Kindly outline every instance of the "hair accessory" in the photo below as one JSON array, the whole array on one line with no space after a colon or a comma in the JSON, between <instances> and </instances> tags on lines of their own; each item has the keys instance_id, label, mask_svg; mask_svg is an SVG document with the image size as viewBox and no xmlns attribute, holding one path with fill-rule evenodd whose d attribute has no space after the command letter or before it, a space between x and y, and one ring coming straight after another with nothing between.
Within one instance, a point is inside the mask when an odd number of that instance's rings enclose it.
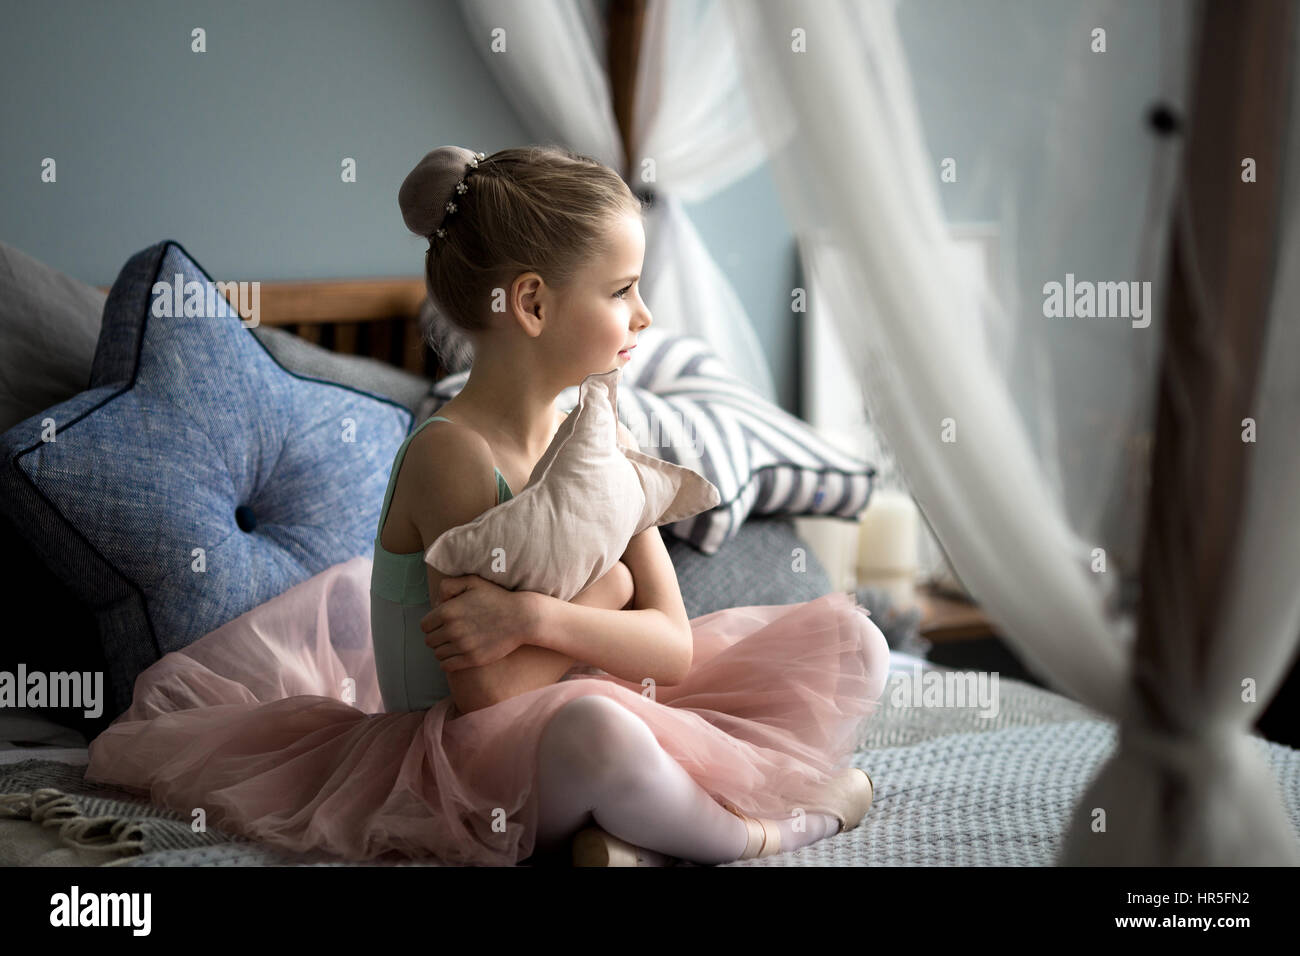
<instances>
[{"instance_id":1,"label":"hair accessory","mask_svg":"<svg viewBox=\"0 0 1300 956\"><path fill-rule=\"evenodd\" d=\"M468 192L467 179L485 157L484 152L475 152L456 146L443 146L426 154L404 180L399 190L399 202L405 223L412 232L430 238L445 238L447 219L459 209L455 199Z\"/></svg>"}]
</instances>

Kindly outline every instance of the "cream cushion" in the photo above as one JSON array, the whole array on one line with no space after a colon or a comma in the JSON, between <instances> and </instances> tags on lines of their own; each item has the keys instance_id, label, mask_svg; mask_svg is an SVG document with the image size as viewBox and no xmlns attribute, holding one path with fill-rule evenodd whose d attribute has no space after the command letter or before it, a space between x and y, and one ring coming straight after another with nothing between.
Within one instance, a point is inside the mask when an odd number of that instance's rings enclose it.
<instances>
[{"instance_id":1,"label":"cream cushion","mask_svg":"<svg viewBox=\"0 0 1300 956\"><path fill-rule=\"evenodd\" d=\"M618 442L617 385L622 369L617 369L588 375L580 385L578 402L560 427L521 492L468 523L443 532L425 552L425 561L445 576L477 575L512 590L531 590L569 601L603 576L620 559L632 537L649 527L675 522L715 507L721 501L717 488L694 470L653 457Z\"/></svg>"}]
</instances>

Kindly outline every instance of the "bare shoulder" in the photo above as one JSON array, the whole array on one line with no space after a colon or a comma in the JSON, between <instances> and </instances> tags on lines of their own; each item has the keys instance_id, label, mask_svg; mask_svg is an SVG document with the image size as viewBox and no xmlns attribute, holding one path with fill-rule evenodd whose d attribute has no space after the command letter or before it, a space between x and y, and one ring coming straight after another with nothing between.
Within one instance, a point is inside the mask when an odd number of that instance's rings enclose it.
<instances>
[{"instance_id":1,"label":"bare shoulder","mask_svg":"<svg viewBox=\"0 0 1300 956\"><path fill-rule=\"evenodd\" d=\"M444 530L470 521L497 503L497 489L492 452L486 440L470 427L456 423L440 421L423 429L408 446L400 480L408 494L404 511L420 533L425 547Z\"/></svg>"}]
</instances>

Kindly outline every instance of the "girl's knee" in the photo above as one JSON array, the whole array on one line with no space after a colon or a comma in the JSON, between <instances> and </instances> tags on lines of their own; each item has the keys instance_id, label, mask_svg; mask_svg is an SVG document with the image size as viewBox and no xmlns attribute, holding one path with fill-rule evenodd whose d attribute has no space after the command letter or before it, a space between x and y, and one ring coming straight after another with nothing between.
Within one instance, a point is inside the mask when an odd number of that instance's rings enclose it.
<instances>
[{"instance_id":1,"label":"girl's knee","mask_svg":"<svg viewBox=\"0 0 1300 956\"><path fill-rule=\"evenodd\" d=\"M890 667L891 653L887 640L877 625L863 610L859 609L858 614L863 657L869 685L867 694L870 699L875 700L882 694L887 682Z\"/></svg>"},{"instance_id":2,"label":"girl's knee","mask_svg":"<svg viewBox=\"0 0 1300 956\"><path fill-rule=\"evenodd\" d=\"M584 771L606 771L622 769L629 761L637 760L637 752L649 742L654 742L653 734L642 720L620 703L602 694L587 694L568 701L553 714L543 732L541 746L550 758L566 762L571 768Z\"/></svg>"}]
</instances>

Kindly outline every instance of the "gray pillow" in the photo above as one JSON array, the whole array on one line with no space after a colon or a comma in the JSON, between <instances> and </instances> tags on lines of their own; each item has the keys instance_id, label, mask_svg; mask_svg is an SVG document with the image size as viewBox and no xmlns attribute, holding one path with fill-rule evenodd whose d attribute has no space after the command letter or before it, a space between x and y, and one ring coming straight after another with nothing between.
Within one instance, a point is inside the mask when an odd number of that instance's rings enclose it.
<instances>
[{"instance_id":1,"label":"gray pillow","mask_svg":"<svg viewBox=\"0 0 1300 956\"><path fill-rule=\"evenodd\" d=\"M800 603L818 598L832 591L830 579L810 546L798 534L791 517L751 517L718 551L726 560L704 554L661 528L661 534L677 573L688 617L694 618L726 607ZM862 587L853 592L857 602L869 611L875 624L880 628L890 648L925 657L926 643L919 639L920 609L895 609L886 590ZM793 571L794 551L802 547L807 558L805 571Z\"/></svg>"},{"instance_id":2,"label":"gray pillow","mask_svg":"<svg viewBox=\"0 0 1300 956\"><path fill-rule=\"evenodd\" d=\"M99 332L106 294L37 260L0 241L0 433L42 411L75 396L86 389Z\"/></svg>"},{"instance_id":3,"label":"gray pillow","mask_svg":"<svg viewBox=\"0 0 1300 956\"><path fill-rule=\"evenodd\" d=\"M293 373L351 387L397 401L415 416L427 401L432 382L374 358L340 354L321 347L281 328L260 325L250 329L282 367ZM416 426L425 420L426 416L415 421Z\"/></svg>"},{"instance_id":4,"label":"gray pillow","mask_svg":"<svg viewBox=\"0 0 1300 956\"><path fill-rule=\"evenodd\" d=\"M38 413L81 393L88 385L107 293L57 270L14 247L0 241L0 433ZM298 375L317 378L393 399L416 415L428 404L432 382L373 358L334 353L282 329L260 325L250 330L285 369ZM431 409L416 425L434 413Z\"/></svg>"},{"instance_id":5,"label":"gray pillow","mask_svg":"<svg viewBox=\"0 0 1300 956\"><path fill-rule=\"evenodd\" d=\"M660 532L675 568L688 617L693 618L727 607L800 603L821 597L833 590L828 575L811 548L798 534L791 517L754 517L742 524L714 555L707 555L660 527ZM804 566L795 564L795 549L801 549L806 559ZM795 570L796 565L807 569Z\"/></svg>"}]
</instances>

